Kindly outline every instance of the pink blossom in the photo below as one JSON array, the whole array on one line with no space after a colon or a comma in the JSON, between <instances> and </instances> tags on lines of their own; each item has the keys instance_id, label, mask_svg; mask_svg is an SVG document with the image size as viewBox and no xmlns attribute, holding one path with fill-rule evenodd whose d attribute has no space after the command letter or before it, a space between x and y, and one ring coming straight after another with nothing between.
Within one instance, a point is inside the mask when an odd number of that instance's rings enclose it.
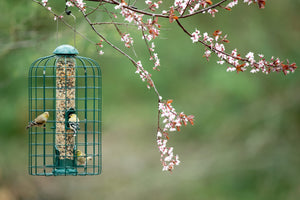
<instances>
[{"instance_id":1,"label":"pink blossom","mask_svg":"<svg viewBox=\"0 0 300 200\"><path fill-rule=\"evenodd\" d=\"M250 73L255 73L259 72L259 71L258 67L257 69L254 68L250 70Z\"/></svg>"},{"instance_id":2,"label":"pink blossom","mask_svg":"<svg viewBox=\"0 0 300 200\"><path fill-rule=\"evenodd\" d=\"M252 2L252 0L244 0L244 3L248 3L249 6Z\"/></svg>"},{"instance_id":3,"label":"pink blossom","mask_svg":"<svg viewBox=\"0 0 300 200\"><path fill-rule=\"evenodd\" d=\"M126 47L129 48L130 48L133 43L133 38L130 37L130 34L125 34L121 37L121 41L123 41Z\"/></svg>"},{"instance_id":4,"label":"pink blossom","mask_svg":"<svg viewBox=\"0 0 300 200\"><path fill-rule=\"evenodd\" d=\"M42 4L45 8L46 4L47 6L48 0L42 0Z\"/></svg>"},{"instance_id":5,"label":"pink blossom","mask_svg":"<svg viewBox=\"0 0 300 200\"><path fill-rule=\"evenodd\" d=\"M180 14L182 14L184 10L184 8L188 5L186 4L190 1L188 0L176 0L174 1L174 5L178 10Z\"/></svg>"},{"instance_id":6,"label":"pink blossom","mask_svg":"<svg viewBox=\"0 0 300 200\"><path fill-rule=\"evenodd\" d=\"M192 33L191 35L192 35L191 39L193 43L198 42L200 37L201 37L200 32L200 31L196 29L195 32Z\"/></svg>"},{"instance_id":7,"label":"pink blossom","mask_svg":"<svg viewBox=\"0 0 300 200\"><path fill-rule=\"evenodd\" d=\"M228 67L226 71L229 72L237 71L236 70L236 68L234 67Z\"/></svg>"},{"instance_id":8,"label":"pink blossom","mask_svg":"<svg viewBox=\"0 0 300 200\"><path fill-rule=\"evenodd\" d=\"M262 58L265 56L262 54L258 54L259 57Z\"/></svg>"},{"instance_id":9,"label":"pink blossom","mask_svg":"<svg viewBox=\"0 0 300 200\"><path fill-rule=\"evenodd\" d=\"M233 0L233 1L229 3L226 7L232 8L233 7L238 4L238 0Z\"/></svg>"},{"instance_id":10,"label":"pink blossom","mask_svg":"<svg viewBox=\"0 0 300 200\"><path fill-rule=\"evenodd\" d=\"M156 50L154 50L155 46L154 42L153 41L151 44L151 47L148 49L153 52Z\"/></svg>"},{"instance_id":11,"label":"pink blossom","mask_svg":"<svg viewBox=\"0 0 300 200\"><path fill-rule=\"evenodd\" d=\"M204 58L205 56L207 60L208 60L211 54L211 51L210 50L206 50L204 53Z\"/></svg>"},{"instance_id":12,"label":"pink blossom","mask_svg":"<svg viewBox=\"0 0 300 200\"><path fill-rule=\"evenodd\" d=\"M159 130L157 133L157 137L162 137L162 134Z\"/></svg>"},{"instance_id":13,"label":"pink blossom","mask_svg":"<svg viewBox=\"0 0 300 200\"><path fill-rule=\"evenodd\" d=\"M255 62L254 57L254 53L253 52L249 52L245 57L249 60L251 65Z\"/></svg>"},{"instance_id":14,"label":"pink blossom","mask_svg":"<svg viewBox=\"0 0 300 200\"><path fill-rule=\"evenodd\" d=\"M213 42L213 38L209 37L208 33L206 32L204 33L203 34L203 40L204 42L208 42L212 43Z\"/></svg>"},{"instance_id":15,"label":"pink blossom","mask_svg":"<svg viewBox=\"0 0 300 200\"><path fill-rule=\"evenodd\" d=\"M174 127L178 126L179 128L182 124L182 121L185 121L186 114L185 116L184 113L177 114L175 110L171 105L172 101L170 100L165 103L161 101L158 105L159 111L160 109L161 117L164 119L163 122L165 125L163 131L163 135L159 130L157 133L157 141L158 147L160 151L162 159L161 160L163 167L162 171L171 171L174 169L174 165L178 165L180 162L177 155L176 155L174 160L173 148L174 149L173 147L167 147L167 142L168 140L163 140L163 142L160 141L163 136L164 136L168 139L168 135L167 131L174 131L178 130Z\"/></svg>"},{"instance_id":16,"label":"pink blossom","mask_svg":"<svg viewBox=\"0 0 300 200\"><path fill-rule=\"evenodd\" d=\"M142 66L142 65L141 61L139 61L135 64L137 64L136 67L137 69L135 73L139 74L141 79L142 79L143 82L147 81L148 84L147 87L149 90L154 85L152 80L151 78L151 74L147 73L149 72L145 70Z\"/></svg>"},{"instance_id":17,"label":"pink blossom","mask_svg":"<svg viewBox=\"0 0 300 200\"><path fill-rule=\"evenodd\" d=\"M221 60L216 62L221 65L222 65L226 62L223 60Z\"/></svg>"},{"instance_id":18,"label":"pink blossom","mask_svg":"<svg viewBox=\"0 0 300 200\"><path fill-rule=\"evenodd\" d=\"M211 55L211 51L210 50L206 50L205 52L205 56L208 57Z\"/></svg>"},{"instance_id":19,"label":"pink blossom","mask_svg":"<svg viewBox=\"0 0 300 200\"><path fill-rule=\"evenodd\" d=\"M83 0L70 0L70 2L82 11L85 11L85 2L84 4Z\"/></svg>"},{"instance_id":20,"label":"pink blossom","mask_svg":"<svg viewBox=\"0 0 300 200\"><path fill-rule=\"evenodd\" d=\"M192 14L197 11L200 7L200 3L198 3L196 4L189 9L189 13Z\"/></svg>"},{"instance_id":21,"label":"pink blossom","mask_svg":"<svg viewBox=\"0 0 300 200\"><path fill-rule=\"evenodd\" d=\"M68 2L67 0L66 5L68 7L74 6L73 3L72 4L69 0Z\"/></svg>"},{"instance_id":22,"label":"pink blossom","mask_svg":"<svg viewBox=\"0 0 300 200\"><path fill-rule=\"evenodd\" d=\"M215 13L219 12L218 11L217 9L209 9L207 12L213 16L211 17L215 17Z\"/></svg>"}]
</instances>

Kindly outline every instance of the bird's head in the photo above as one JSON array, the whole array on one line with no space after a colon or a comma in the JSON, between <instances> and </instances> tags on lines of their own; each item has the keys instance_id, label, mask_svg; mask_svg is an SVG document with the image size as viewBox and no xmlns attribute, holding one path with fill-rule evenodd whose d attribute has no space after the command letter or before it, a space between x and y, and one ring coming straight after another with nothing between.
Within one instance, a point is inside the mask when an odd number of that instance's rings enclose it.
<instances>
[{"instance_id":1,"label":"bird's head","mask_svg":"<svg viewBox=\"0 0 300 200\"><path fill-rule=\"evenodd\" d=\"M49 116L49 112L45 112L44 114L47 119Z\"/></svg>"},{"instance_id":2,"label":"bird's head","mask_svg":"<svg viewBox=\"0 0 300 200\"><path fill-rule=\"evenodd\" d=\"M81 156L82 154L83 153L79 150L76 150L76 156Z\"/></svg>"},{"instance_id":3,"label":"bird's head","mask_svg":"<svg viewBox=\"0 0 300 200\"><path fill-rule=\"evenodd\" d=\"M76 116L77 115L73 113L69 115L69 118L75 118Z\"/></svg>"}]
</instances>

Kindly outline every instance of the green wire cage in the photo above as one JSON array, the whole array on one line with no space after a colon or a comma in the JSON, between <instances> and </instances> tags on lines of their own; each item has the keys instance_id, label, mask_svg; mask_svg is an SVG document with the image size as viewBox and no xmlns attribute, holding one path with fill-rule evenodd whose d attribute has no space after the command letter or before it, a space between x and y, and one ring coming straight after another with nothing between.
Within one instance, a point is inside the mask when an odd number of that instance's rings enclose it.
<instances>
[{"instance_id":1,"label":"green wire cage","mask_svg":"<svg viewBox=\"0 0 300 200\"><path fill-rule=\"evenodd\" d=\"M99 65L92 59L78 56L78 51L73 47L69 45L61 45L54 50L53 55L40 58L33 62L29 70L29 83L28 87L29 97L29 120L31 121L44 112L49 112L49 117L46 124L41 127L31 127L29 130L29 175L49 176L68 175L97 175L101 173L102 164L101 139L101 122L102 100L101 71ZM76 114L78 118L79 128L76 133L70 128L69 119L70 114Z\"/></svg>"}]
</instances>

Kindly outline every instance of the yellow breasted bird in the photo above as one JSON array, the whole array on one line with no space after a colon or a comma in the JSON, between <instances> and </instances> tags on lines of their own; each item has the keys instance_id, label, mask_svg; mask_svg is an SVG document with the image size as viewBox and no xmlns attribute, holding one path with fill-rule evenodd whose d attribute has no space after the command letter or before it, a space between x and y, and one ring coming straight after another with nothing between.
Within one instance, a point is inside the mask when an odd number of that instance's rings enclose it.
<instances>
[{"instance_id":1,"label":"yellow breasted bird","mask_svg":"<svg viewBox=\"0 0 300 200\"><path fill-rule=\"evenodd\" d=\"M28 129L31 127L36 126L40 127L44 125L47 121L49 117L49 112L45 112L41 114L33 120L34 121L29 122L28 126L25 128Z\"/></svg>"},{"instance_id":2,"label":"yellow breasted bird","mask_svg":"<svg viewBox=\"0 0 300 200\"><path fill-rule=\"evenodd\" d=\"M70 130L71 128L74 132L74 136L76 136L78 129L80 129L79 124L80 121L76 114L72 113L74 114L70 114L69 117L69 121L68 119Z\"/></svg>"},{"instance_id":3,"label":"yellow breasted bird","mask_svg":"<svg viewBox=\"0 0 300 200\"><path fill-rule=\"evenodd\" d=\"M76 150L76 153L78 165L86 165L86 161L92 160L92 157L86 157L86 155L79 150Z\"/></svg>"}]
</instances>

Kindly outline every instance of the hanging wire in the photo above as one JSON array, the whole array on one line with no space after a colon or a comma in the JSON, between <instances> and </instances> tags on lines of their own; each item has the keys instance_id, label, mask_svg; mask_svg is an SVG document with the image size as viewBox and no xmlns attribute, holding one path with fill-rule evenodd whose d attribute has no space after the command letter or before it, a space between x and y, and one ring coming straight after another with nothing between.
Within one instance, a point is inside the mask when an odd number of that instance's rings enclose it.
<instances>
[{"instance_id":1,"label":"hanging wire","mask_svg":"<svg viewBox=\"0 0 300 200\"><path fill-rule=\"evenodd\" d=\"M74 19L74 46L76 49L76 18L71 12L71 15Z\"/></svg>"},{"instance_id":2,"label":"hanging wire","mask_svg":"<svg viewBox=\"0 0 300 200\"><path fill-rule=\"evenodd\" d=\"M56 39L57 47L59 44L59 35L58 31L59 27L59 23L58 21L60 20L62 22L69 28L74 32L74 46L76 49L76 34L78 34L83 38L88 41L92 44L95 45L93 44L97 43L91 40L81 33L77 31L76 22L76 17L72 14L70 10L69 11L67 5L64 12L63 12L59 15L57 16L62 16L66 14L67 15L71 15L73 17L74 21L74 25L72 27L72 25L68 23L60 17L57 17Z\"/></svg>"},{"instance_id":3,"label":"hanging wire","mask_svg":"<svg viewBox=\"0 0 300 200\"><path fill-rule=\"evenodd\" d=\"M68 7L66 3L65 12L67 15L71 15L73 17L74 21L74 30L73 28L74 36L74 46L76 49L76 17L72 14L71 10L68 10ZM66 1L67 3L67 0Z\"/></svg>"},{"instance_id":4,"label":"hanging wire","mask_svg":"<svg viewBox=\"0 0 300 200\"><path fill-rule=\"evenodd\" d=\"M55 25L57 25L56 28L56 46L58 46L58 28L59 24L58 23L58 19L56 19L57 24Z\"/></svg>"}]
</instances>

